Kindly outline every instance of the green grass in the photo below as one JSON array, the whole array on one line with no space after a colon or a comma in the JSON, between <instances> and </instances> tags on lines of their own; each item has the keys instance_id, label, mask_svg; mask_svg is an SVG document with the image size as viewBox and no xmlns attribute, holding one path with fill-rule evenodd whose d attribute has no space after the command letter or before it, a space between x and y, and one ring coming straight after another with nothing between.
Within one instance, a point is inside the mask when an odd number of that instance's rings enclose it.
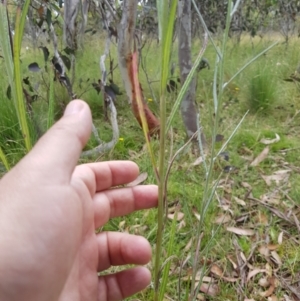
<instances>
[{"instance_id":1,"label":"green grass","mask_svg":"<svg viewBox=\"0 0 300 301\"><path fill-rule=\"evenodd\" d=\"M253 198L259 199L268 194L278 201L273 208L286 214L291 207L299 219L298 207L300 203L300 150L299 146L300 126L300 115L295 114L300 110L300 91L296 84L282 81L293 72L297 65L297 56L300 42L295 38L285 50L285 45L278 45L241 74L226 88L221 112L219 133L227 139L248 108L252 109L239 130L228 145L229 161L220 160L212 166L218 176L227 164L236 168L232 173L222 173L221 182L206 217L203 240L203 248L211 240L210 253L202 252L199 258L199 263L208 258L208 270L212 264L218 264L226 277L239 278L238 272L228 258L237 263L237 252L233 243L235 239L246 257L253 253L249 263L256 268L265 268L269 260L260 254L258 250L259 246L267 242L277 244L279 234L283 231L290 233L291 237L284 233L282 245L278 245L277 252L283 262L280 268L271 260L273 270L278 268L277 274L285 278L288 273L299 279L299 268L300 264L299 245L291 238L299 235L295 226L288 224L273 213L265 206L244 197L250 193ZM190 284L179 277L179 265L187 259L181 277L187 277L194 263L193 255L189 258L192 249L184 250L191 237L196 241L197 219L195 215L200 210L203 194L205 170L202 165L192 166L197 157L190 148L178 155L171 171L168 188L168 204L179 204L184 215L185 225L176 231L173 251L177 258L172 260L166 299L178 300L178 281L181 280L181 300ZM142 172L148 172L147 184L155 182L155 178L145 143L142 131L131 113L124 90L124 95L117 97L118 120L120 129L120 140L110 152L92 160L99 161L115 159L127 159L136 161ZM12 113L12 105L5 95L7 82L4 78L1 84L1 103L6 103L0 110L0 145L12 166L26 153L23 145L16 115ZM210 60L211 70L204 69L198 76L197 102L201 108L202 123L207 139L209 148L213 139L210 128L214 118L212 87L215 56L213 48L209 45L205 57ZM152 209L116 219L106 225L105 230L125 231L143 235L149 239L151 244L155 246L157 225L156 210ZM244 37L239 46L230 41L228 45L228 58L225 64L225 82L249 60L274 41L254 39L252 46L248 37ZM85 50L78 54L77 77L91 82L100 78L98 62L103 50L102 40L85 39ZM260 274L251 280L243 290L244 296L239 295L237 288L240 282L231 283L223 279L219 279L207 271L206 276L212 277L220 289L215 297L205 297L215 300L239 300L237 298L260 299L258 292L266 290L258 285ZM78 95L86 91L81 97L90 104L95 124L102 140L109 141L111 137L111 128L109 123L104 120L101 95L87 85L80 88L76 82L74 88ZM147 53L143 57L155 96L159 100L159 61L157 57L157 47L153 41ZM173 130L173 141L167 138L166 158L168 158L186 142L181 116L177 113ZM45 83L39 90L41 96L34 106L35 116L43 124L42 129L46 128L47 109ZM280 141L271 145L268 157L256 167L248 166L266 146L259 141L263 138L274 139L276 132L280 137ZM287 183L267 185L262 177L283 169L291 169L290 177ZM22 66L24 74L28 73L35 82L40 75L29 74L26 66L34 60L42 62L42 54L33 50L22 51ZM56 119L62 114L63 106L67 101L67 96L60 84L54 81ZM152 99L148 104L154 112L159 113L159 103L155 102L142 71L141 80L146 99ZM253 229L258 233L252 237L238 236L225 230L227 226ZM170 235L171 221L167 220L163 237L164 247L162 261L166 260L167 245ZM253 85L266 93L256 96L258 101L249 103L249 96L253 101L256 91L248 89L257 72L260 77ZM216 217L225 213L230 216L230 221L224 225L215 224ZM148 300L153 297L151 286L136 297L141 300ZM280 285L274 290L273 295L278 297L291 293ZM122 87L120 76L117 69L113 72L115 83ZM170 112L175 99L170 95L167 100L167 111ZM156 155L160 144L154 138L151 142ZM92 136L86 148L96 147L96 140ZM266 217L267 224L260 223L258 219L259 213ZM199 43L195 42L194 49L194 58L199 50ZM116 63L116 48L112 45L111 51ZM245 205L238 204L234 198L245 200ZM270 74L274 82L264 81ZM172 59L177 61L175 50ZM148 266L153 269L153 262Z\"/></svg>"},{"instance_id":2,"label":"green grass","mask_svg":"<svg viewBox=\"0 0 300 301\"><path fill-rule=\"evenodd\" d=\"M253 113L257 113L265 115L269 113L273 109L275 108L278 96L277 89L277 79L273 77L274 70L268 66L260 66L261 62L259 60L253 70L249 80L249 87L248 104L249 108Z\"/></svg>"}]
</instances>

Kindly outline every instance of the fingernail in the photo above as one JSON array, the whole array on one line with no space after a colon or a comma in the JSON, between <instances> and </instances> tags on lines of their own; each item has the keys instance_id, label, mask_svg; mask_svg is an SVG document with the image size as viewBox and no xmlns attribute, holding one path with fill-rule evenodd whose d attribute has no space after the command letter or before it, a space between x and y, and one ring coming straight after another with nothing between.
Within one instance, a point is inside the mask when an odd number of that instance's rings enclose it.
<instances>
[{"instance_id":1,"label":"fingernail","mask_svg":"<svg viewBox=\"0 0 300 301\"><path fill-rule=\"evenodd\" d=\"M77 114L78 113L81 111L84 106L83 102L79 101L71 101L67 106L64 113L64 116Z\"/></svg>"}]
</instances>

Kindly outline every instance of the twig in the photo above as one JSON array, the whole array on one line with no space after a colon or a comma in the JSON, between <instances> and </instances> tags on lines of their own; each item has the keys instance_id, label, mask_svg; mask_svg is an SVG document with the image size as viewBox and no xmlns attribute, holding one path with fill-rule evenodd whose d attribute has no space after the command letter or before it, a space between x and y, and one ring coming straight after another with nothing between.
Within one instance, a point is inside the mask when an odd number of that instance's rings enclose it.
<instances>
[{"instance_id":1,"label":"twig","mask_svg":"<svg viewBox=\"0 0 300 301\"><path fill-rule=\"evenodd\" d=\"M103 143L99 145L93 149L92 150L84 151L81 155L82 158L85 157L93 156L98 154L102 154L110 150L114 147L117 142L119 138L119 132L117 120L117 112L112 100L109 96L108 98L109 102L108 104L108 108L110 111L110 120L112 127L113 132L113 136L111 141L107 143Z\"/></svg>"},{"instance_id":2,"label":"twig","mask_svg":"<svg viewBox=\"0 0 300 301\"><path fill-rule=\"evenodd\" d=\"M192 2L197 13L199 17L201 23L210 40L213 45L216 52L220 60L221 59L222 61L223 57L222 54L219 49L216 45L213 39L211 34L210 33L202 16L198 8L196 2L195 4L195 0L192 0Z\"/></svg>"},{"instance_id":3,"label":"twig","mask_svg":"<svg viewBox=\"0 0 300 301\"><path fill-rule=\"evenodd\" d=\"M197 240L196 252L195 253L194 263L192 276L191 291L190 296L192 301L197 293L198 289L195 288L195 284L196 280L198 258L199 258L201 242L204 235L203 231L199 236ZM203 275L204 277L203 272L200 278L199 284L199 286L202 281Z\"/></svg>"},{"instance_id":4,"label":"twig","mask_svg":"<svg viewBox=\"0 0 300 301\"><path fill-rule=\"evenodd\" d=\"M119 20L119 19L116 15L113 9L110 4L107 0L103 0L107 6L110 12L114 19L118 24Z\"/></svg>"},{"instance_id":5,"label":"twig","mask_svg":"<svg viewBox=\"0 0 300 301\"><path fill-rule=\"evenodd\" d=\"M167 168L164 185L164 195L167 195L167 191L168 179L170 172L172 166L176 158L191 142L197 135L198 133L198 131L194 133L190 138L182 147L178 149L172 158ZM166 211L167 209L167 208L166 204L164 204L165 208Z\"/></svg>"},{"instance_id":6,"label":"twig","mask_svg":"<svg viewBox=\"0 0 300 301\"><path fill-rule=\"evenodd\" d=\"M59 53L57 43L58 45L57 38L57 37L52 23L50 23L49 29L52 36L52 39L54 51L54 56L56 59L61 68L60 76L60 80L61 82L66 88L71 99L74 99L76 95L74 94L73 93L71 84L69 79L66 73L66 68L64 63Z\"/></svg>"},{"instance_id":7,"label":"twig","mask_svg":"<svg viewBox=\"0 0 300 301\"><path fill-rule=\"evenodd\" d=\"M236 238L233 239L233 244L235 248L236 256L238 263L239 272L241 280L241 287L244 288L246 283L246 272L245 267L246 269L247 265L244 265L244 263L242 259L240 254L241 250L241 249Z\"/></svg>"},{"instance_id":8,"label":"twig","mask_svg":"<svg viewBox=\"0 0 300 301\"><path fill-rule=\"evenodd\" d=\"M182 271L184 267L187 263L191 257L190 253L180 266L179 274L178 279L178 300L181 300L181 279Z\"/></svg>"},{"instance_id":9,"label":"twig","mask_svg":"<svg viewBox=\"0 0 300 301\"><path fill-rule=\"evenodd\" d=\"M157 100L155 94L151 85L151 84L153 81L151 82L149 79L148 73L147 73L145 64L147 55L145 55L144 58L144 60L142 56L141 57L141 64L142 70L143 70L146 77L147 83L149 88L151 92L152 97L157 104ZM151 45L151 41L149 44L148 50L148 52ZM158 80L157 82L159 82Z\"/></svg>"},{"instance_id":10,"label":"twig","mask_svg":"<svg viewBox=\"0 0 300 301\"><path fill-rule=\"evenodd\" d=\"M293 225L295 225L295 222L292 221L288 218L281 212L269 205L258 199L252 197L248 197L248 200L251 200L259 203L266 207L268 209L278 217L284 220Z\"/></svg>"},{"instance_id":11,"label":"twig","mask_svg":"<svg viewBox=\"0 0 300 301\"><path fill-rule=\"evenodd\" d=\"M300 235L300 224L298 219L294 212L292 212L292 214L293 218L298 230L298 231Z\"/></svg>"},{"instance_id":12,"label":"twig","mask_svg":"<svg viewBox=\"0 0 300 301\"><path fill-rule=\"evenodd\" d=\"M241 1L242 0L237 0L231 12L230 16L232 19L233 16L236 12Z\"/></svg>"},{"instance_id":13,"label":"twig","mask_svg":"<svg viewBox=\"0 0 300 301\"><path fill-rule=\"evenodd\" d=\"M298 290L286 282L287 281L280 276L275 273L276 278L280 281L281 285L286 289L290 290L299 300L300 298L300 294Z\"/></svg>"},{"instance_id":14,"label":"twig","mask_svg":"<svg viewBox=\"0 0 300 301\"><path fill-rule=\"evenodd\" d=\"M100 138L97 130L93 122L92 125L92 131L96 140L99 145L103 143Z\"/></svg>"}]
</instances>

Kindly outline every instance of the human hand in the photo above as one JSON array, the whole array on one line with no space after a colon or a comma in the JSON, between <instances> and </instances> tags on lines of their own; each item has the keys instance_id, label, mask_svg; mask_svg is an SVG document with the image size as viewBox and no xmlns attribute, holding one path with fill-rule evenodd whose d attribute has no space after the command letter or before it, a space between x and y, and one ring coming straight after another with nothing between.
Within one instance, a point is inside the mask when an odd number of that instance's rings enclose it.
<instances>
[{"instance_id":1,"label":"human hand","mask_svg":"<svg viewBox=\"0 0 300 301\"><path fill-rule=\"evenodd\" d=\"M141 237L118 232L102 232L96 235L95 230L105 224L110 218L128 214L136 210L154 207L157 203L157 187L153 185L139 186L128 188L110 188L133 181L139 173L137 165L128 161L93 163L76 166L80 154L90 135L92 120L88 107L84 102L76 100L69 104L63 117L41 138L32 151L0 180L0 300L76 301L111 300L120 300L137 292L148 285L151 277L149 271L143 267L137 267L114 274L98 277L98 273L107 269L112 265L145 264L151 259L151 248L147 240Z\"/></svg>"}]
</instances>

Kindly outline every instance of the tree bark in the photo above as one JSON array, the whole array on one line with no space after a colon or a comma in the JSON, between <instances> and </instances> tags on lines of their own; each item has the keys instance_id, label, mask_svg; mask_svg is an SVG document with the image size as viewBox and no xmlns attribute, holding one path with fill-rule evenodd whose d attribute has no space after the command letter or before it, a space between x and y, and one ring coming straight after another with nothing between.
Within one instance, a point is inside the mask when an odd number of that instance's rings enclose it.
<instances>
[{"instance_id":1,"label":"tree bark","mask_svg":"<svg viewBox=\"0 0 300 301\"><path fill-rule=\"evenodd\" d=\"M178 3L178 46L179 47L178 51L181 83L184 83L192 67L191 50L191 39L192 41L191 22L192 17L191 10L191 0L179 0ZM196 76L191 82L182 101L180 109L183 120L188 138L192 137L197 130L197 123L198 109L195 101L196 91ZM201 139L204 144L206 142L203 135L201 132Z\"/></svg>"},{"instance_id":2,"label":"tree bark","mask_svg":"<svg viewBox=\"0 0 300 301\"><path fill-rule=\"evenodd\" d=\"M138 73L138 66L133 65L133 49L136 19L137 5L137 0L124 0L123 4L122 17L121 21L118 28L118 56L119 66L121 74L128 98L129 102L131 105L133 113L139 124L142 126L142 122L138 105L137 98L140 91L142 95L143 108L148 126L149 134L152 135L159 133L159 129L160 125L159 121L149 108L143 97L141 85L138 87L135 86L134 81L134 76L133 72L134 66ZM136 52L138 50L134 50Z\"/></svg>"}]
</instances>

